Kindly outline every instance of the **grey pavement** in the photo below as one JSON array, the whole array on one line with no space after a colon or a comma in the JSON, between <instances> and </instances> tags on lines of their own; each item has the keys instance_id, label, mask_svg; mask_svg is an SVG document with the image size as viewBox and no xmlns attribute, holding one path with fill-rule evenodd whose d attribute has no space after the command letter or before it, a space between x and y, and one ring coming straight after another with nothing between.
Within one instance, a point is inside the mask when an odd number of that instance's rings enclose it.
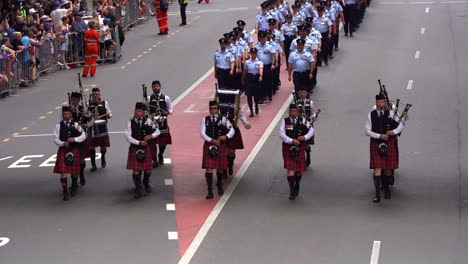
<instances>
[{"instance_id":1,"label":"grey pavement","mask_svg":"<svg viewBox=\"0 0 468 264\"><path fill-rule=\"evenodd\" d=\"M280 140L275 129L222 211L196 253L191 263L353 263L370 263L373 241L381 241L379 263L466 263L468 243L467 232L467 134L466 74L467 70L466 33L468 4L386 4L373 1L364 21L354 38L341 38L340 50L328 68L319 69L319 85L314 97L317 106L323 111L316 125L317 130L316 145L312 152L312 165L304 174L300 197L293 202L288 200L289 191L282 163ZM369 165L368 139L364 134L365 117L373 104L373 97L378 91L377 78L383 79L392 98L399 98L414 105L410 112L410 119L400 141L400 168L397 173L392 199L372 204L373 190ZM411 90L407 90L408 80L414 80ZM420 34L421 26L426 28L425 35ZM419 49L420 57L417 61L414 56Z\"/></svg>"}]
</instances>

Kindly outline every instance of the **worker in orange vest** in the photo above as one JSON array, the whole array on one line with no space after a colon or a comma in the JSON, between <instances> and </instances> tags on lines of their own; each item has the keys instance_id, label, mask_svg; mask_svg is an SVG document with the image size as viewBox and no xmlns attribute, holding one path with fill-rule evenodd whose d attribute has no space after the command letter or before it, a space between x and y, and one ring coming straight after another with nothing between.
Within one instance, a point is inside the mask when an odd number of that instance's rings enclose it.
<instances>
[{"instance_id":1,"label":"worker in orange vest","mask_svg":"<svg viewBox=\"0 0 468 264\"><path fill-rule=\"evenodd\" d=\"M95 29L95 22L91 20L88 24L88 30L84 34L84 42L86 47L85 54L85 62L82 75L83 77L87 77L89 70L92 78L95 74L96 70L97 56L98 58L99 33Z\"/></svg>"},{"instance_id":2,"label":"worker in orange vest","mask_svg":"<svg viewBox=\"0 0 468 264\"><path fill-rule=\"evenodd\" d=\"M158 35L167 35L169 30L168 23L168 1L166 0L153 0L153 4L156 9L156 17L159 28L160 33L159 31Z\"/></svg>"}]
</instances>

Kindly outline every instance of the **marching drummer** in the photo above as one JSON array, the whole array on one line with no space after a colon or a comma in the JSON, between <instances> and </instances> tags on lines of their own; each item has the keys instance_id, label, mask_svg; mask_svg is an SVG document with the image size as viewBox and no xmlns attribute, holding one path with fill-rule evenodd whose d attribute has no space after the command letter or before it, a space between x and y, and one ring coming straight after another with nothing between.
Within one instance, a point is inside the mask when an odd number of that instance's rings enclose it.
<instances>
[{"instance_id":1,"label":"marching drummer","mask_svg":"<svg viewBox=\"0 0 468 264\"><path fill-rule=\"evenodd\" d=\"M88 119L87 114L88 111L84 104L80 104L82 96L80 92L72 92L70 96L70 100L69 105L72 112L72 118L74 122L78 122L80 124L81 128L86 129ZM89 145L86 141L79 143L80 147L80 171L79 175L80 179L80 185L86 185L86 180L84 174L84 170L86 166L85 158L89 156Z\"/></svg>"},{"instance_id":2,"label":"marching drummer","mask_svg":"<svg viewBox=\"0 0 468 264\"><path fill-rule=\"evenodd\" d=\"M203 118L200 125L200 133L201 137L204 141L202 164L202 168L206 169L205 176L208 191L206 199L211 199L214 197L212 188L213 178L213 172L216 171L217 177L217 182L218 194L220 195L224 194L222 182L225 173L228 166L227 158L226 141L234 136L235 132L230 121L227 118L220 115L217 101L209 101L209 109L210 115Z\"/></svg>"},{"instance_id":3,"label":"marching drummer","mask_svg":"<svg viewBox=\"0 0 468 264\"><path fill-rule=\"evenodd\" d=\"M152 86L153 94L148 97L150 108L150 113L155 115L157 118L156 120L161 134L158 136L154 142L155 146L154 147L153 168L164 164L164 160L163 155L167 145L172 144L172 140L168 124L167 116L173 114L173 108L172 103L170 97L161 93L161 84L159 80L152 81ZM159 145L159 149L158 160L156 160L157 149L156 145Z\"/></svg>"},{"instance_id":4,"label":"marching drummer","mask_svg":"<svg viewBox=\"0 0 468 264\"><path fill-rule=\"evenodd\" d=\"M147 142L158 137L160 133L159 129L155 127L151 119L145 117L146 104L138 101L135 106L134 117L128 120L125 132L126 139L130 144L128 152L127 166L125 167L129 170L132 170L132 177L135 185L134 196L135 198L139 198L143 195L142 186L143 185L147 193L151 192L151 187L149 184L149 180L151 175L152 163L152 148ZM144 173L144 177L142 182L142 173Z\"/></svg>"},{"instance_id":5,"label":"marching drummer","mask_svg":"<svg viewBox=\"0 0 468 264\"><path fill-rule=\"evenodd\" d=\"M89 113L94 121L89 124L89 129L88 133L90 136L90 154L89 152L92 167L89 171L93 172L97 170L95 161L96 155L96 147L100 147L101 159L101 164L102 168L106 168L106 159L105 159L107 148L110 147L110 142L108 133L107 122L112 116L108 101L102 100L101 97L101 92L99 88L92 88L92 94L89 106Z\"/></svg>"},{"instance_id":6,"label":"marching drummer","mask_svg":"<svg viewBox=\"0 0 468 264\"><path fill-rule=\"evenodd\" d=\"M63 191L63 200L65 201L69 200L67 173L71 175L72 183L70 190L71 196L75 196L78 188L78 175L80 171L80 150L79 143L83 142L86 138L86 135L80 126L79 123L72 120L72 111L70 106L62 106L62 116L63 120L56 125L54 131L54 143L59 147L58 149L56 161L53 172L61 175L60 181Z\"/></svg>"},{"instance_id":7,"label":"marching drummer","mask_svg":"<svg viewBox=\"0 0 468 264\"><path fill-rule=\"evenodd\" d=\"M302 173L305 169L305 159L304 155L306 142L314 135L314 129L310 125L310 123L303 117L299 117L299 111L297 105L291 104L289 108L289 117L284 118L281 122L279 132L280 137L283 141L282 146L282 153L284 161L284 167L287 171L287 179L290 190L289 200L294 200L299 193L300 183L302 177Z\"/></svg>"}]
</instances>

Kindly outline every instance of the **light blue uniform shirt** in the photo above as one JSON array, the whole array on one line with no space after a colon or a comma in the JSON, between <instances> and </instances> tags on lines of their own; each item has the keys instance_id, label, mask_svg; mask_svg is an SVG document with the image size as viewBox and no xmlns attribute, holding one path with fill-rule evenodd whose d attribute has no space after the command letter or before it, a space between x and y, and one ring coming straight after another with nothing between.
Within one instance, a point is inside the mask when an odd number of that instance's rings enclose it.
<instances>
[{"instance_id":1,"label":"light blue uniform shirt","mask_svg":"<svg viewBox=\"0 0 468 264\"><path fill-rule=\"evenodd\" d=\"M289 36L293 36L297 34L298 32L297 26L293 23L289 24L288 23L284 23L281 27L282 32L283 30L284 35Z\"/></svg>"},{"instance_id":2,"label":"light blue uniform shirt","mask_svg":"<svg viewBox=\"0 0 468 264\"><path fill-rule=\"evenodd\" d=\"M318 42L316 42L312 39L308 37L306 37L305 41L304 50L309 51L307 52L312 52L312 51L317 49L318 45ZM299 37L295 39L292 42L290 47L290 51L295 51L297 48L297 40L301 38Z\"/></svg>"},{"instance_id":3,"label":"light blue uniform shirt","mask_svg":"<svg viewBox=\"0 0 468 264\"><path fill-rule=\"evenodd\" d=\"M252 36L251 35L251 34L244 30L242 34L243 34L243 37L242 38L246 41L247 41L248 44L253 43L253 41L254 41Z\"/></svg>"},{"instance_id":4,"label":"light blue uniform shirt","mask_svg":"<svg viewBox=\"0 0 468 264\"><path fill-rule=\"evenodd\" d=\"M336 20L336 16L335 11L333 8L330 8L330 10L326 10L324 14L324 16L328 17L328 18L332 20L330 21L334 21Z\"/></svg>"},{"instance_id":5,"label":"light blue uniform shirt","mask_svg":"<svg viewBox=\"0 0 468 264\"><path fill-rule=\"evenodd\" d=\"M220 49L216 51L214 57L214 61L219 69L230 69L231 67L231 63L233 63L235 62L235 58L233 54L226 49L224 52Z\"/></svg>"},{"instance_id":6,"label":"light blue uniform shirt","mask_svg":"<svg viewBox=\"0 0 468 264\"><path fill-rule=\"evenodd\" d=\"M268 13L264 15L263 13L259 13L256 17L256 20L258 25L258 29L264 31L268 30L269 29L268 20L269 19L273 17Z\"/></svg>"},{"instance_id":7,"label":"light blue uniform shirt","mask_svg":"<svg viewBox=\"0 0 468 264\"><path fill-rule=\"evenodd\" d=\"M280 30L276 29L274 29L273 34L275 39L274 39L276 43L284 42L285 39L283 34L282 34Z\"/></svg>"},{"instance_id":8,"label":"light blue uniform shirt","mask_svg":"<svg viewBox=\"0 0 468 264\"><path fill-rule=\"evenodd\" d=\"M276 49L274 50L276 50L281 53L283 52L283 48L282 50L281 45L277 42L272 40L268 42Z\"/></svg>"},{"instance_id":9,"label":"light blue uniform shirt","mask_svg":"<svg viewBox=\"0 0 468 264\"><path fill-rule=\"evenodd\" d=\"M267 42L263 45L262 46L260 42L255 45L255 49L256 47L258 51L257 54L257 58L262 61L264 65L267 65L272 64L273 60L273 56L275 55L276 51L276 49L272 45Z\"/></svg>"},{"instance_id":10,"label":"light blue uniform shirt","mask_svg":"<svg viewBox=\"0 0 468 264\"><path fill-rule=\"evenodd\" d=\"M335 14L337 17L341 11L342 13L343 11L343 9L341 5L336 1L332 1L331 7L332 6L334 8L336 13Z\"/></svg>"},{"instance_id":11,"label":"light blue uniform shirt","mask_svg":"<svg viewBox=\"0 0 468 264\"><path fill-rule=\"evenodd\" d=\"M317 29L313 28L312 28L310 32L309 37L314 38L320 39L322 38L322 34Z\"/></svg>"},{"instance_id":12,"label":"light blue uniform shirt","mask_svg":"<svg viewBox=\"0 0 468 264\"><path fill-rule=\"evenodd\" d=\"M241 38L237 42L236 40L236 44L235 44L237 48L240 52L241 54L246 51L249 52L249 47L247 42Z\"/></svg>"},{"instance_id":13,"label":"light blue uniform shirt","mask_svg":"<svg viewBox=\"0 0 468 264\"><path fill-rule=\"evenodd\" d=\"M256 58L256 60L248 59L244 64L244 69L246 69L248 73L257 75L259 72L260 68L263 68L263 62Z\"/></svg>"},{"instance_id":14,"label":"light blue uniform shirt","mask_svg":"<svg viewBox=\"0 0 468 264\"><path fill-rule=\"evenodd\" d=\"M324 15L321 17L314 17L313 22L315 28L322 33L329 31L329 26L332 26L332 24L331 20Z\"/></svg>"},{"instance_id":15,"label":"light blue uniform shirt","mask_svg":"<svg viewBox=\"0 0 468 264\"><path fill-rule=\"evenodd\" d=\"M235 56L236 57L241 57L241 52L238 47L234 44L231 43L227 48L229 52Z\"/></svg>"},{"instance_id":16,"label":"light blue uniform shirt","mask_svg":"<svg viewBox=\"0 0 468 264\"><path fill-rule=\"evenodd\" d=\"M301 25L304 20L304 18L301 13L298 12L298 13L292 15L292 20L293 24L295 24L297 26Z\"/></svg>"},{"instance_id":17,"label":"light blue uniform shirt","mask_svg":"<svg viewBox=\"0 0 468 264\"><path fill-rule=\"evenodd\" d=\"M352 4L356 4L356 0L345 0L345 4L348 5Z\"/></svg>"},{"instance_id":18,"label":"light blue uniform shirt","mask_svg":"<svg viewBox=\"0 0 468 264\"><path fill-rule=\"evenodd\" d=\"M292 71L295 72L304 72L311 69L310 64L310 63L314 62L314 59L312 54L304 49L302 52L297 51L299 50L292 51L288 59L288 63L292 63L293 67Z\"/></svg>"}]
</instances>

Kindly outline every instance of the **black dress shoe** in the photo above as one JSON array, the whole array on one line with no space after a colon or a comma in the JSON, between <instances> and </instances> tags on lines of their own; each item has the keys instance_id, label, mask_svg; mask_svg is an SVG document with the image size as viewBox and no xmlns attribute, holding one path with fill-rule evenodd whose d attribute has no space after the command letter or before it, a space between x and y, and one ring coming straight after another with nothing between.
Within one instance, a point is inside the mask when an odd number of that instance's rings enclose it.
<instances>
[{"instance_id":1,"label":"black dress shoe","mask_svg":"<svg viewBox=\"0 0 468 264\"><path fill-rule=\"evenodd\" d=\"M213 199L214 197L213 193L211 192L209 192L206 197L206 199Z\"/></svg>"},{"instance_id":2,"label":"black dress shoe","mask_svg":"<svg viewBox=\"0 0 468 264\"><path fill-rule=\"evenodd\" d=\"M77 187L79 186L72 185L70 188L70 193L71 197L75 197L77 193Z\"/></svg>"},{"instance_id":3,"label":"black dress shoe","mask_svg":"<svg viewBox=\"0 0 468 264\"><path fill-rule=\"evenodd\" d=\"M379 196L375 196L373 200L374 203L379 203L381 201L381 197Z\"/></svg>"},{"instance_id":4,"label":"black dress shoe","mask_svg":"<svg viewBox=\"0 0 468 264\"><path fill-rule=\"evenodd\" d=\"M162 165L164 164L164 159L162 155L158 155L159 164Z\"/></svg>"},{"instance_id":5,"label":"black dress shoe","mask_svg":"<svg viewBox=\"0 0 468 264\"><path fill-rule=\"evenodd\" d=\"M98 169L97 168L96 166L92 166L92 169L91 167L90 172L94 172Z\"/></svg>"},{"instance_id":6,"label":"black dress shoe","mask_svg":"<svg viewBox=\"0 0 468 264\"><path fill-rule=\"evenodd\" d=\"M330 54L329 59L334 59L334 57L335 56L331 55Z\"/></svg>"},{"instance_id":7,"label":"black dress shoe","mask_svg":"<svg viewBox=\"0 0 468 264\"><path fill-rule=\"evenodd\" d=\"M224 193L223 186L221 185L217 185L218 190L218 194L221 195L225 194Z\"/></svg>"},{"instance_id":8,"label":"black dress shoe","mask_svg":"<svg viewBox=\"0 0 468 264\"><path fill-rule=\"evenodd\" d=\"M143 185L145 189L145 190L147 193L151 193L152 189L150 185L149 186L149 182L145 182L147 183L143 183Z\"/></svg>"},{"instance_id":9,"label":"black dress shoe","mask_svg":"<svg viewBox=\"0 0 468 264\"><path fill-rule=\"evenodd\" d=\"M390 187L387 187L384 192L384 199L391 199L391 192L389 188Z\"/></svg>"},{"instance_id":10,"label":"black dress shoe","mask_svg":"<svg viewBox=\"0 0 468 264\"><path fill-rule=\"evenodd\" d=\"M66 191L63 191L63 201L68 201L69 200L69 196L68 191L64 190Z\"/></svg>"},{"instance_id":11,"label":"black dress shoe","mask_svg":"<svg viewBox=\"0 0 468 264\"><path fill-rule=\"evenodd\" d=\"M250 117L254 117L254 114L252 113L248 116Z\"/></svg>"},{"instance_id":12,"label":"black dress shoe","mask_svg":"<svg viewBox=\"0 0 468 264\"><path fill-rule=\"evenodd\" d=\"M183 23L179 24L179 26L183 26L188 25L186 23Z\"/></svg>"},{"instance_id":13,"label":"black dress shoe","mask_svg":"<svg viewBox=\"0 0 468 264\"><path fill-rule=\"evenodd\" d=\"M335 51L339 51L339 48L335 48Z\"/></svg>"},{"instance_id":14,"label":"black dress shoe","mask_svg":"<svg viewBox=\"0 0 468 264\"><path fill-rule=\"evenodd\" d=\"M159 167L159 162L156 160L154 160L153 163L153 168L155 168Z\"/></svg>"},{"instance_id":15,"label":"black dress shoe","mask_svg":"<svg viewBox=\"0 0 468 264\"><path fill-rule=\"evenodd\" d=\"M87 185L86 184L86 180L84 176L80 176L80 184L83 186Z\"/></svg>"},{"instance_id":16,"label":"black dress shoe","mask_svg":"<svg viewBox=\"0 0 468 264\"><path fill-rule=\"evenodd\" d=\"M134 197L136 199L138 199L142 197L143 196L142 189L140 188L136 189L135 188Z\"/></svg>"},{"instance_id":17,"label":"black dress shoe","mask_svg":"<svg viewBox=\"0 0 468 264\"><path fill-rule=\"evenodd\" d=\"M257 108L255 111L256 116L257 115L259 114L259 110Z\"/></svg>"},{"instance_id":18,"label":"black dress shoe","mask_svg":"<svg viewBox=\"0 0 468 264\"><path fill-rule=\"evenodd\" d=\"M294 195L290 195L289 198L289 200L295 200L296 197Z\"/></svg>"}]
</instances>

